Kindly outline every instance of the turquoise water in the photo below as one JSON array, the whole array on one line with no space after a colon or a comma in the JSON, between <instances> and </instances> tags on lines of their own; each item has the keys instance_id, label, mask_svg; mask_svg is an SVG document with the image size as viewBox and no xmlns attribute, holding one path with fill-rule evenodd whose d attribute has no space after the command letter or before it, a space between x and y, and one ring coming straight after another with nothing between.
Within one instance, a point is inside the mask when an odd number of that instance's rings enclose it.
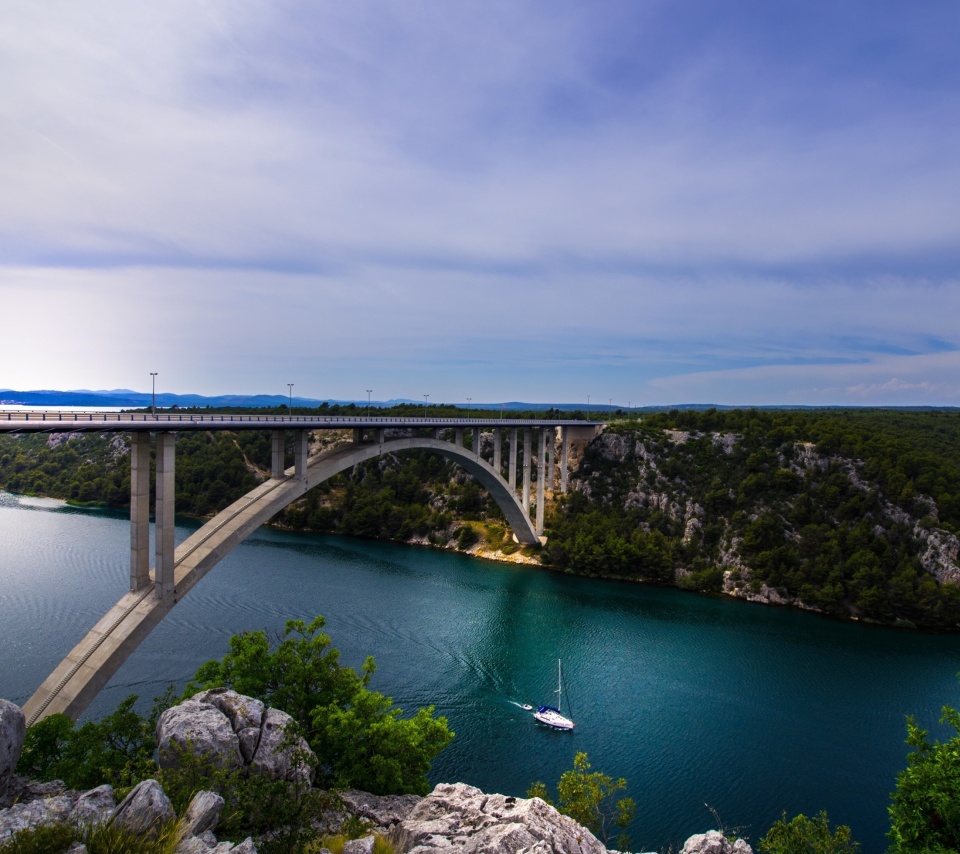
<instances>
[{"instance_id":1,"label":"turquoise water","mask_svg":"<svg viewBox=\"0 0 960 854\"><path fill-rule=\"evenodd\" d=\"M866 853L885 849L886 808L896 772L904 765L904 714L913 713L937 735L940 706L959 704L960 637L927 635L830 621L808 614L648 587L582 579L537 569L479 561L448 553L359 540L263 531L226 558L156 629L90 708L97 718L131 692L149 701L171 683L182 685L205 659L223 656L230 634L246 629L280 630L286 618L326 615L329 631L347 663L359 665L369 653L378 661L374 684L407 709L434 703L458 736L435 765L433 780L461 780L491 791L522 795L533 780L555 781L579 751L587 751L595 768L627 779L639 810L631 832L635 850L651 850L716 825L706 805L755 841L780 814L827 809L833 821L851 824ZM0 495L0 696L22 703L82 635L123 594L128 573L129 529L124 517ZM517 704L552 702L557 658L561 656L576 730L572 735L540 729ZM191 531L182 524L178 541Z\"/></svg>"}]
</instances>

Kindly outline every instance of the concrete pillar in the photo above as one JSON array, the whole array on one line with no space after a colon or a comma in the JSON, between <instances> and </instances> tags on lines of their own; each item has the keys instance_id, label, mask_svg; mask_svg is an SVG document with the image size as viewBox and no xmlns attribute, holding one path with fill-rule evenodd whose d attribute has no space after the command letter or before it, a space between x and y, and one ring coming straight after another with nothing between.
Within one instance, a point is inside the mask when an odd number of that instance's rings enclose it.
<instances>
[{"instance_id":1,"label":"concrete pillar","mask_svg":"<svg viewBox=\"0 0 960 854\"><path fill-rule=\"evenodd\" d=\"M555 454L556 432L554 427L544 428L547 435L547 455L546 490L552 494L554 490L555 482Z\"/></svg>"},{"instance_id":2,"label":"concrete pillar","mask_svg":"<svg viewBox=\"0 0 960 854\"><path fill-rule=\"evenodd\" d=\"M510 432L509 449L509 474L508 483L512 490L516 491L517 471L517 466L518 444L517 440L518 434L517 428L511 428Z\"/></svg>"},{"instance_id":3,"label":"concrete pillar","mask_svg":"<svg viewBox=\"0 0 960 854\"><path fill-rule=\"evenodd\" d=\"M545 498L544 491L546 470L545 461L546 439L547 429L542 427L539 431L539 447L537 459L537 484L536 517L535 529L538 536L543 533L544 521L544 508Z\"/></svg>"},{"instance_id":4,"label":"concrete pillar","mask_svg":"<svg viewBox=\"0 0 960 854\"><path fill-rule=\"evenodd\" d=\"M502 477L501 439L501 430L498 426L493 429L493 466L498 475Z\"/></svg>"},{"instance_id":5,"label":"concrete pillar","mask_svg":"<svg viewBox=\"0 0 960 854\"><path fill-rule=\"evenodd\" d=\"M131 436L130 461L130 485L131 489L130 512L131 531L130 572L130 592L136 592L149 583L150 552L149 545L150 521L150 435L146 432L133 432Z\"/></svg>"},{"instance_id":6,"label":"concrete pillar","mask_svg":"<svg viewBox=\"0 0 960 854\"><path fill-rule=\"evenodd\" d=\"M561 493L566 495L568 486L568 469L569 447L569 434L567 426L562 426L561 431Z\"/></svg>"},{"instance_id":7,"label":"concrete pillar","mask_svg":"<svg viewBox=\"0 0 960 854\"><path fill-rule=\"evenodd\" d=\"M174 553L175 549L174 532L175 490L175 434L171 432L158 432L156 438L155 543L155 596L169 605L173 605L174 591Z\"/></svg>"},{"instance_id":8,"label":"concrete pillar","mask_svg":"<svg viewBox=\"0 0 960 854\"><path fill-rule=\"evenodd\" d=\"M299 430L294 435L295 476L305 487L307 482L307 475L306 471L307 467L308 451L308 431Z\"/></svg>"},{"instance_id":9,"label":"concrete pillar","mask_svg":"<svg viewBox=\"0 0 960 854\"><path fill-rule=\"evenodd\" d=\"M439 439L440 429L435 427L429 430L429 438L435 439Z\"/></svg>"},{"instance_id":10,"label":"concrete pillar","mask_svg":"<svg viewBox=\"0 0 960 854\"><path fill-rule=\"evenodd\" d=\"M279 479L284 477L285 469L285 433L281 430L274 430L272 433L272 452L271 475L274 478Z\"/></svg>"},{"instance_id":11,"label":"concrete pillar","mask_svg":"<svg viewBox=\"0 0 960 854\"><path fill-rule=\"evenodd\" d=\"M380 428L376 432L377 438L377 442L380 446L385 442L385 428Z\"/></svg>"},{"instance_id":12,"label":"concrete pillar","mask_svg":"<svg viewBox=\"0 0 960 854\"><path fill-rule=\"evenodd\" d=\"M454 444L459 447L463 447L464 443L464 430L461 426L455 429L454 434Z\"/></svg>"},{"instance_id":13,"label":"concrete pillar","mask_svg":"<svg viewBox=\"0 0 960 854\"><path fill-rule=\"evenodd\" d=\"M360 444L363 439L363 429L358 427L353 428L353 442L356 444Z\"/></svg>"},{"instance_id":14,"label":"concrete pillar","mask_svg":"<svg viewBox=\"0 0 960 854\"><path fill-rule=\"evenodd\" d=\"M472 441L473 445L472 449L477 459L480 459L480 454L481 432L479 427L475 427L473 430Z\"/></svg>"},{"instance_id":15,"label":"concrete pillar","mask_svg":"<svg viewBox=\"0 0 960 854\"><path fill-rule=\"evenodd\" d=\"M530 505L531 475L532 429L528 427L523 430L524 437L523 456L523 464L522 507L525 513L529 515Z\"/></svg>"}]
</instances>

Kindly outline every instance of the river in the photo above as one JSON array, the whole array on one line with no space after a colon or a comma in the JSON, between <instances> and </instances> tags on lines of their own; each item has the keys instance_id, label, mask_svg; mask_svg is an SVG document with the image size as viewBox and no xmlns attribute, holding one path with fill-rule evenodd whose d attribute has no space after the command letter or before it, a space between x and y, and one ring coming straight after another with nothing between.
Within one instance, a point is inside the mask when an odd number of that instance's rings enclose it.
<instances>
[{"instance_id":1,"label":"river","mask_svg":"<svg viewBox=\"0 0 960 854\"><path fill-rule=\"evenodd\" d=\"M521 796L535 779L553 784L578 751L587 751L594 768L626 778L639 810L631 830L634 850L654 850L716 825L708 807L755 842L781 813L829 811L831 821L849 824L867 854L885 849L886 809L897 771L904 766L904 715L913 714L938 737L950 735L936 723L942 704L959 705L960 638L830 621L811 614L639 585L583 579L535 568L494 563L434 550L328 536L296 535L264 529L238 548L203 580L148 638L95 701L88 714L99 718L130 693L139 694L145 707L171 683L181 687L203 661L224 655L230 634L251 628L276 633L287 619L322 615L344 661L357 667L369 653L378 662L373 684L408 711L431 703L448 718L457 738L434 764L433 781L463 781L487 790ZM128 578L129 528L124 516L0 493L0 696L21 704L93 623L122 595ZM516 704L552 702L557 659L562 657L574 734L543 730ZM186 521L176 527L178 543L194 528Z\"/></svg>"}]
</instances>

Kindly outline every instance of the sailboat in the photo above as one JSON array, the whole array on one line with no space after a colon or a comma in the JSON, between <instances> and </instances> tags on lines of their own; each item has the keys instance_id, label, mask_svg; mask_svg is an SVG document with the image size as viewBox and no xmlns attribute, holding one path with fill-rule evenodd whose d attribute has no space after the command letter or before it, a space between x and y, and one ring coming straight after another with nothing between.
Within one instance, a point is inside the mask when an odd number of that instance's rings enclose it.
<instances>
[{"instance_id":1,"label":"sailboat","mask_svg":"<svg viewBox=\"0 0 960 854\"><path fill-rule=\"evenodd\" d=\"M543 705L539 707L538 711L534 713L534 717L538 722L555 729L567 731L572 731L574 727L573 721L561 714L560 710L562 693L562 677L561 662L558 658L558 687L556 691L557 695L557 707Z\"/></svg>"}]
</instances>

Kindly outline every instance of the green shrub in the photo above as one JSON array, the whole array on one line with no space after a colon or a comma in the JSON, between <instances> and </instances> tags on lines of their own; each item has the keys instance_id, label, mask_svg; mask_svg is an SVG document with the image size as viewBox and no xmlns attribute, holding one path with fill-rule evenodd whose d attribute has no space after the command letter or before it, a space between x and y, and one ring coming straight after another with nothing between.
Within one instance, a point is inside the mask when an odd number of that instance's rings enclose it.
<instances>
[{"instance_id":1,"label":"green shrub","mask_svg":"<svg viewBox=\"0 0 960 854\"><path fill-rule=\"evenodd\" d=\"M949 725L958 733L947 742L929 742L927 732L918 726L912 716L907 719L907 744L915 749L907 757L908 766L898 774L896 787L889 809L891 828L887 836L891 840L890 854L943 854L960 850L960 712L950 707L944 707L940 722Z\"/></svg>"},{"instance_id":2,"label":"green shrub","mask_svg":"<svg viewBox=\"0 0 960 854\"><path fill-rule=\"evenodd\" d=\"M860 844L852 840L850 827L843 825L838 826L835 831L831 832L826 811L822 811L816 816L810 819L801 813L788 821L785 813L758 843L758 850L763 854L857 854L860 850Z\"/></svg>"},{"instance_id":3,"label":"green shrub","mask_svg":"<svg viewBox=\"0 0 960 854\"><path fill-rule=\"evenodd\" d=\"M624 778L615 779L601 772L591 772L587 753L578 751L574 759L574 767L562 774L557 786L558 796L556 804L550 799L546 785L541 782L534 783L528 791L528 797L539 797L590 830L606 845L615 826L622 830L616 841L619 851L629 850L630 842L624 830L634 818L636 807L632 797L617 798L617 793L626 789L627 784Z\"/></svg>"},{"instance_id":4,"label":"green shrub","mask_svg":"<svg viewBox=\"0 0 960 854\"><path fill-rule=\"evenodd\" d=\"M273 650L263 630L236 635L230 638L231 651L220 661L211 661L201 666L185 695L207 688L226 686L290 713L318 759L317 778L321 785L361 789L377 794L426 793L430 790L427 775L433 760L454 738L444 717L434 717L434 707L420 709L413 718L401 718L401 710L392 706L392 699L367 688L376 667L372 658L367 657L359 675L351 668L342 666L329 636L321 631L326 621L320 615L308 625L301 621L288 620L283 638Z\"/></svg>"},{"instance_id":5,"label":"green shrub","mask_svg":"<svg viewBox=\"0 0 960 854\"><path fill-rule=\"evenodd\" d=\"M146 835L139 831L135 832L116 825L111 822L104 822L91 827L87 826L75 827L63 824L28 828L18 832L0 845L0 854L62 854L76 841L85 845L89 854L173 854L180 840L180 827L178 821L170 821L157 826L152 834Z\"/></svg>"}]
</instances>

